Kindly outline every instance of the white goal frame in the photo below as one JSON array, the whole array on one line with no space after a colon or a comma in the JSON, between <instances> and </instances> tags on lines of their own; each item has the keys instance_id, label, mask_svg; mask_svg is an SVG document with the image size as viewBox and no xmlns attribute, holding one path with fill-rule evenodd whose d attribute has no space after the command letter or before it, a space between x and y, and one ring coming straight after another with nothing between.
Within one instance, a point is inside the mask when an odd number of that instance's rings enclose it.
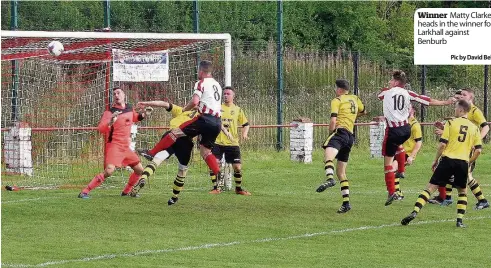
<instances>
[{"instance_id":1,"label":"white goal frame","mask_svg":"<svg viewBox=\"0 0 491 268\"><path fill-rule=\"evenodd\" d=\"M105 39L155 39L178 40L223 40L224 44L224 86L232 86L231 65L231 59L232 55L231 50L231 35L227 33L213 34L189 33L144 33L122 32L61 32L39 31L5 31L1 30L1 37L27 37L50 38L82 38Z\"/></svg>"}]
</instances>

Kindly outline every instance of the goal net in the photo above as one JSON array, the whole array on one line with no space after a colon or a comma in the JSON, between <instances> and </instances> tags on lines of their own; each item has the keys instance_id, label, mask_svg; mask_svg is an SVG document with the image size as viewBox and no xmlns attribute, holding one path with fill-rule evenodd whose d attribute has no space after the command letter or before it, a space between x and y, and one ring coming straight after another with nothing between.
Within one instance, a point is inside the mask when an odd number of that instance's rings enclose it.
<instances>
[{"instance_id":1,"label":"goal net","mask_svg":"<svg viewBox=\"0 0 491 268\"><path fill-rule=\"evenodd\" d=\"M211 60L215 66L214 77L224 85L231 85L231 42L229 34L166 34L144 33L78 32L45 32L1 31L2 61L1 68L2 88L1 92L2 166L2 185L16 185L26 187L56 188L65 187L82 187L103 170L104 146L103 137L97 132L96 127L103 113L112 102L111 88L118 86L125 91L128 103L135 105L140 100L164 100L182 106L191 98L193 85L197 79L197 63L201 60ZM171 118L169 113L163 109L155 109L150 119L139 122L132 136L132 146L139 148L151 148L161 137ZM185 187L210 187L206 165L199 159L199 153L195 152ZM161 165L153 178L169 180L169 186L177 172L176 159ZM105 185L118 187L127 180L129 172L123 167ZM47 49L49 43L55 40L61 42L65 51L58 57L50 55ZM141 159L144 166L147 160Z\"/></svg>"}]
</instances>

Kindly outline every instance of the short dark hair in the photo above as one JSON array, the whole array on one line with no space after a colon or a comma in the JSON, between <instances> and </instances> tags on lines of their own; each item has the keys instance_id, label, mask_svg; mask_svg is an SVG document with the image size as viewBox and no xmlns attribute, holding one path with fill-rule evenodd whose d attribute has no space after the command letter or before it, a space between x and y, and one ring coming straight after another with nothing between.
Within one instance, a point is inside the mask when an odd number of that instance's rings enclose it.
<instances>
[{"instance_id":1,"label":"short dark hair","mask_svg":"<svg viewBox=\"0 0 491 268\"><path fill-rule=\"evenodd\" d=\"M343 89L347 91L349 91L350 85L349 87L349 82L347 80L343 79L337 79L335 83L337 88L339 88Z\"/></svg>"},{"instance_id":2,"label":"short dark hair","mask_svg":"<svg viewBox=\"0 0 491 268\"><path fill-rule=\"evenodd\" d=\"M467 114L470 111L471 107L470 103L465 100L459 100L457 103L458 106L461 107Z\"/></svg>"},{"instance_id":3,"label":"short dark hair","mask_svg":"<svg viewBox=\"0 0 491 268\"><path fill-rule=\"evenodd\" d=\"M403 71L399 70L394 70L392 74L392 78L400 83L400 84L405 85L407 82L406 74Z\"/></svg>"},{"instance_id":4,"label":"short dark hair","mask_svg":"<svg viewBox=\"0 0 491 268\"><path fill-rule=\"evenodd\" d=\"M225 90L230 90L234 91L232 87L230 86L226 86L222 89Z\"/></svg>"},{"instance_id":5,"label":"short dark hair","mask_svg":"<svg viewBox=\"0 0 491 268\"><path fill-rule=\"evenodd\" d=\"M199 64L199 70L200 70L206 73L211 73L213 70L212 62L207 60L202 60Z\"/></svg>"},{"instance_id":6,"label":"short dark hair","mask_svg":"<svg viewBox=\"0 0 491 268\"><path fill-rule=\"evenodd\" d=\"M474 94L474 90L470 88L464 88L460 90L460 92L464 91L468 92L472 94Z\"/></svg>"},{"instance_id":7,"label":"short dark hair","mask_svg":"<svg viewBox=\"0 0 491 268\"><path fill-rule=\"evenodd\" d=\"M462 95L462 90L457 90L454 95Z\"/></svg>"},{"instance_id":8,"label":"short dark hair","mask_svg":"<svg viewBox=\"0 0 491 268\"><path fill-rule=\"evenodd\" d=\"M115 87L111 90L114 91L118 89L121 89L119 90L123 91L123 89L119 87Z\"/></svg>"}]
</instances>

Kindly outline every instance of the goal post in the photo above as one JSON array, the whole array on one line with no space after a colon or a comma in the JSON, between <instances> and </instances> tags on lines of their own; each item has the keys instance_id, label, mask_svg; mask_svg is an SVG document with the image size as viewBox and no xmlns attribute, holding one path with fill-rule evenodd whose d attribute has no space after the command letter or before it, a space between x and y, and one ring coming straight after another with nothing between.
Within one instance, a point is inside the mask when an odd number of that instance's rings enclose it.
<instances>
[{"instance_id":1,"label":"goal post","mask_svg":"<svg viewBox=\"0 0 491 268\"><path fill-rule=\"evenodd\" d=\"M211 60L215 66L214 75L223 86L232 86L231 68L231 34L157 33L84 32L10 31L1 31L2 49L2 89L1 96L2 114L1 119L2 141L2 174L4 183L13 183L21 186L54 187L73 185L77 187L86 183L98 172L102 171L103 159L103 139L95 128L111 100L110 87L119 86L125 91L128 102L134 105L139 101L157 99L166 100L183 107L192 95L192 89L197 78L197 60ZM143 69L135 72L139 79L115 79L115 51L132 55L139 60L146 55L165 54L166 79L159 79L150 76L150 80L141 80L149 76ZM157 109L150 118L139 123L136 138L136 147L149 148L159 140L171 118L167 111ZM47 49L49 43L56 40L63 44L64 52L58 57L50 55ZM189 178L187 186L209 186L209 180ZM161 172L167 172L172 180L177 169L172 161L168 168L163 167ZM205 167L193 160L204 172L191 172L192 176L208 177ZM14 133L29 133L20 138Z\"/></svg>"}]
</instances>

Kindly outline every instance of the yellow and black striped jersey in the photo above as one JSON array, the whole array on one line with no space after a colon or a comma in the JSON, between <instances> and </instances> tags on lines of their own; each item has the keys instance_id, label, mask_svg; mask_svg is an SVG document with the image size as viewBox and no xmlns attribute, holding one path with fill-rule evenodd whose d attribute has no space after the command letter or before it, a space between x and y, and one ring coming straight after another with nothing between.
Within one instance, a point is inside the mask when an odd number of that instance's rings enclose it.
<instances>
[{"instance_id":1,"label":"yellow and black striped jersey","mask_svg":"<svg viewBox=\"0 0 491 268\"><path fill-rule=\"evenodd\" d=\"M225 134L222 130L216 139L215 143L219 145L226 146L239 146L239 142L238 129L239 126L246 126L249 124L246 116L243 110L238 106L234 104L228 106L222 103L221 110L221 114L222 126L228 130L232 136L234 140L230 140Z\"/></svg>"},{"instance_id":2,"label":"yellow and black striped jersey","mask_svg":"<svg viewBox=\"0 0 491 268\"><path fill-rule=\"evenodd\" d=\"M480 128L481 128L487 125L487 121L482 112L478 107L473 104L472 104L471 108L467 116L467 118L477 126Z\"/></svg>"},{"instance_id":3,"label":"yellow and black striped jersey","mask_svg":"<svg viewBox=\"0 0 491 268\"><path fill-rule=\"evenodd\" d=\"M447 121L444 127L443 133L439 141L447 144L441 156L447 156L448 158L469 161L471 151L475 148L480 148L482 144L479 128L472 122L468 118L462 117L457 118L453 119Z\"/></svg>"},{"instance_id":4,"label":"yellow and black striped jersey","mask_svg":"<svg viewBox=\"0 0 491 268\"><path fill-rule=\"evenodd\" d=\"M403 143L403 147L406 152L407 155L411 155L417 142L422 140L422 131L420 123L414 117L410 117L409 119L409 123L411 128L411 133L410 138Z\"/></svg>"},{"instance_id":5,"label":"yellow and black striped jersey","mask_svg":"<svg viewBox=\"0 0 491 268\"><path fill-rule=\"evenodd\" d=\"M331 117L337 117L336 124L336 128L344 128L352 133L353 133L354 124L359 113L364 112L365 108L364 105L358 97L358 96L350 94L346 94L334 98L331 102Z\"/></svg>"},{"instance_id":6,"label":"yellow and black striped jersey","mask_svg":"<svg viewBox=\"0 0 491 268\"><path fill-rule=\"evenodd\" d=\"M177 105L170 104L169 110L168 108L167 111L171 112L172 118L170 121L170 128L178 128L181 124L190 120L200 114L195 110L183 112L183 108Z\"/></svg>"}]
</instances>

